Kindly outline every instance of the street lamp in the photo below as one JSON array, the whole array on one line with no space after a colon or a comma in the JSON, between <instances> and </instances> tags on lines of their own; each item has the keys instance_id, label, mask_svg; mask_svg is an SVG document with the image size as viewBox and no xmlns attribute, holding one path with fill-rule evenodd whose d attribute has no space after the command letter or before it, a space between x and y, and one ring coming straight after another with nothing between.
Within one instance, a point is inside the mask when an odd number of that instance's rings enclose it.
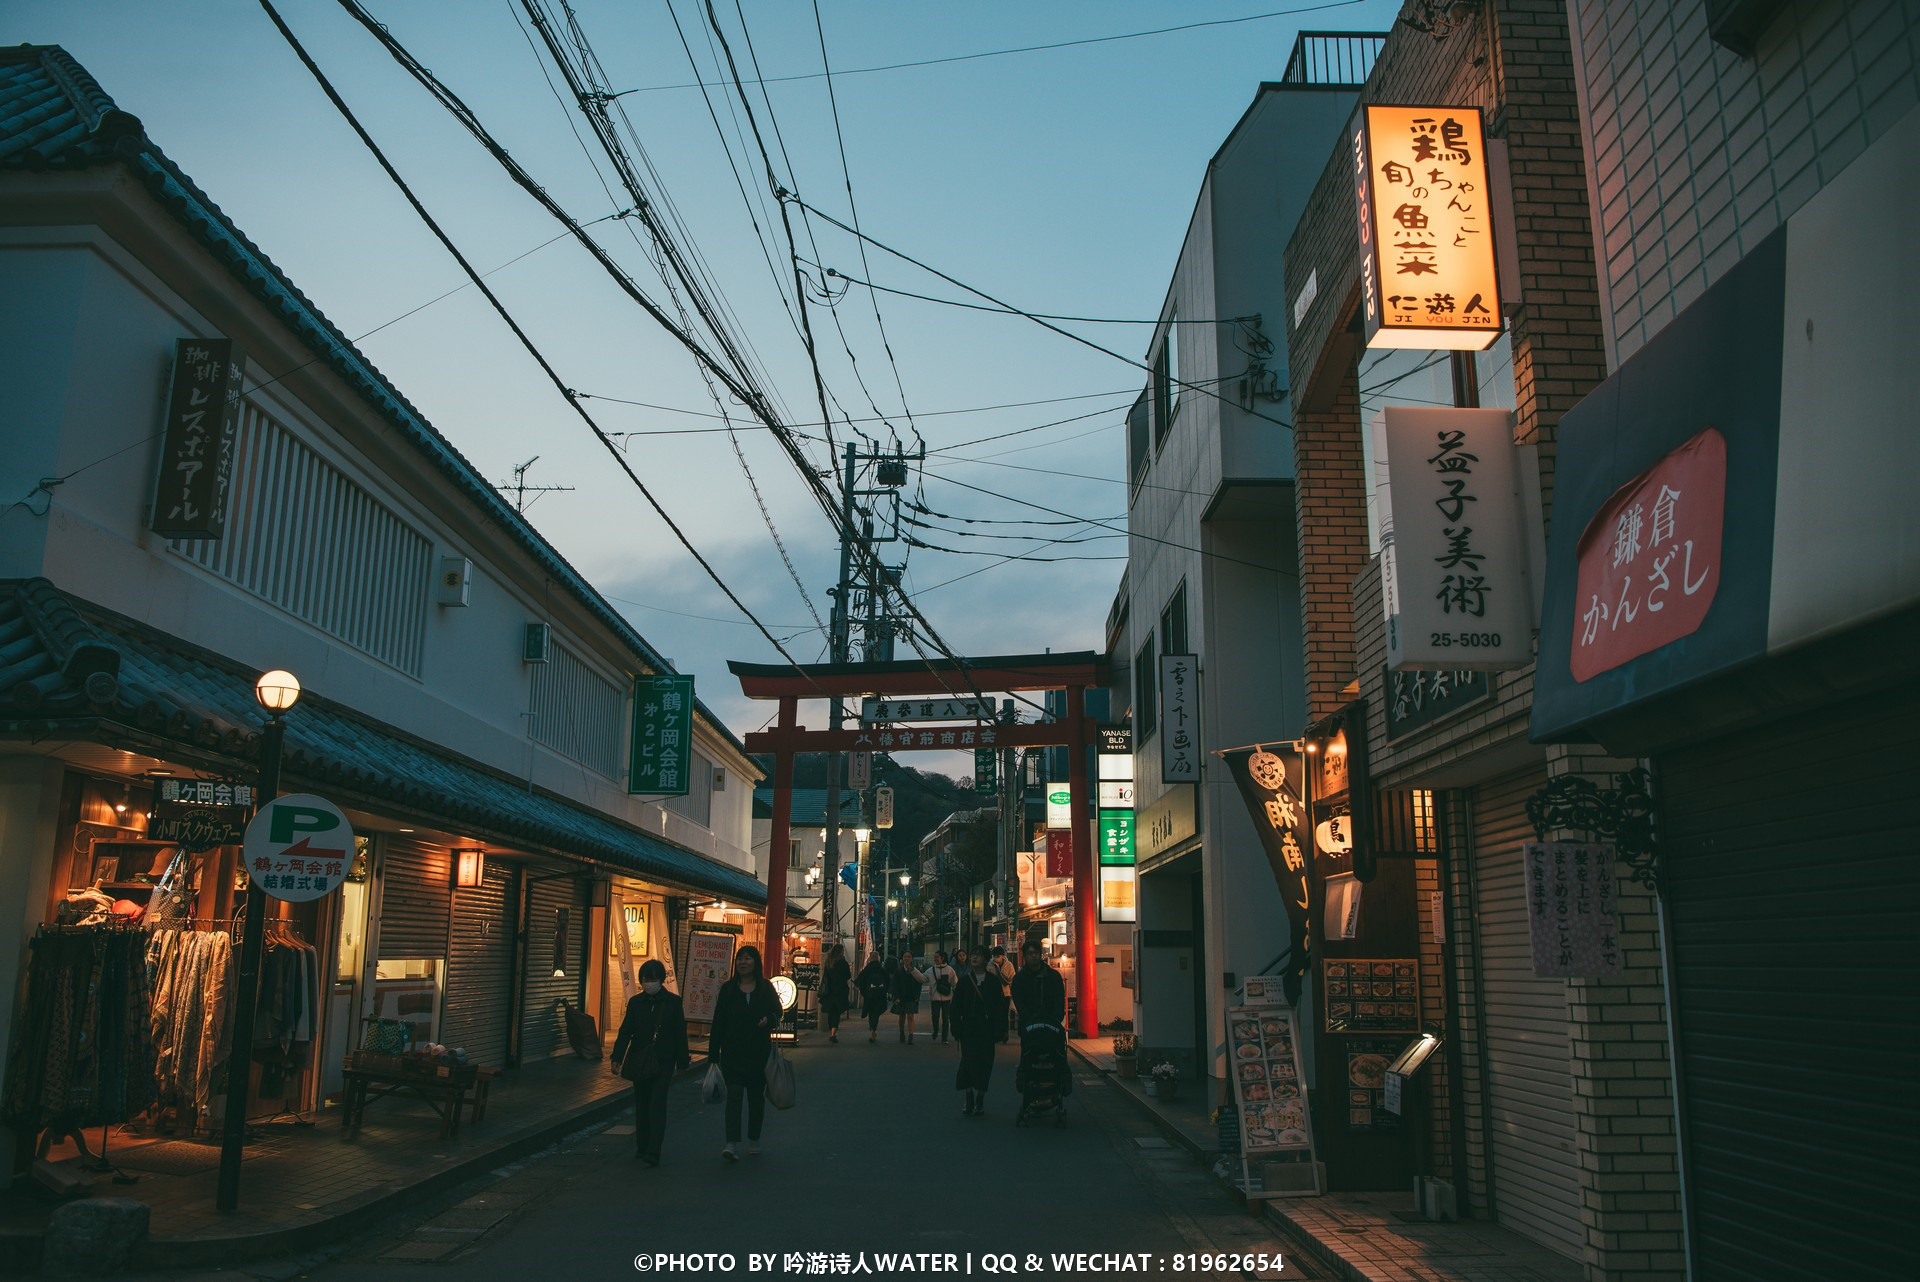
<instances>
[{"instance_id":1,"label":"street lamp","mask_svg":"<svg viewBox=\"0 0 1920 1282\"><path fill-rule=\"evenodd\" d=\"M215 1206L220 1211L233 1211L237 1206L245 1133L245 1120L264 928L266 895L249 876L233 1019L232 1044L228 1065L228 1082ZM294 707L303 693L298 679L283 669L264 673L255 681L255 698L269 716L260 739L260 783L257 806L269 805L277 796L286 713Z\"/></svg>"},{"instance_id":2,"label":"street lamp","mask_svg":"<svg viewBox=\"0 0 1920 1282\"><path fill-rule=\"evenodd\" d=\"M890 955L898 955L900 943L899 937L901 933L898 914L893 911L899 909L899 900L895 898L890 898L885 902L890 912L890 932L893 937L893 946L888 949Z\"/></svg>"}]
</instances>

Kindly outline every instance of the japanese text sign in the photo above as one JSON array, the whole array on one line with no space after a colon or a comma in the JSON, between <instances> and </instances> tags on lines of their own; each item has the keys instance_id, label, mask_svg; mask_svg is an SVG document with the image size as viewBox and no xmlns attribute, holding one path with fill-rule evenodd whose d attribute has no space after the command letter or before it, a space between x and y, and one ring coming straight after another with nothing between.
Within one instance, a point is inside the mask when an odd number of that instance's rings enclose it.
<instances>
[{"instance_id":1,"label":"japanese text sign","mask_svg":"<svg viewBox=\"0 0 1920 1282\"><path fill-rule=\"evenodd\" d=\"M1291 944L1283 980L1290 1002L1298 1002L1301 978L1309 967L1310 941L1307 840L1310 818L1302 798L1305 771L1300 753L1282 745L1277 752L1268 748L1244 748L1221 754L1238 787L1277 881L1291 926Z\"/></svg>"},{"instance_id":2,"label":"japanese text sign","mask_svg":"<svg viewBox=\"0 0 1920 1282\"><path fill-rule=\"evenodd\" d=\"M1198 781L1199 763L1197 664L1192 654L1170 654L1161 656L1159 669L1160 727L1163 783L1192 783Z\"/></svg>"},{"instance_id":3,"label":"japanese text sign","mask_svg":"<svg viewBox=\"0 0 1920 1282\"><path fill-rule=\"evenodd\" d=\"M1134 869L1130 867L1102 866L1098 870L1099 894L1098 919L1101 923L1131 923L1137 921L1137 881Z\"/></svg>"},{"instance_id":4,"label":"japanese text sign","mask_svg":"<svg viewBox=\"0 0 1920 1282\"><path fill-rule=\"evenodd\" d=\"M882 699L869 697L862 700L860 719L866 723L882 723L898 721L992 720L994 713L992 700L972 698L908 699Z\"/></svg>"},{"instance_id":5,"label":"japanese text sign","mask_svg":"<svg viewBox=\"0 0 1920 1282\"><path fill-rule=\"evenodd\" d=\"M1717 430L1708 427L1614 493L1586 526L1577 545L1577 575L1570 665L1575 681L1584 681L1696 632L1704 622L1718 588L1727 474L1726 440Z\"/></svg>"},{"instance_id":6,"label":"japanese text sign","mask_svg":"<svg viewBox=\"0 0 1920 1282\"><path fill-rule=\"evenodd\" d=\"M355 838L346 816L333 803L314 795L292 794L264 803L246 829L241 859L252 883L271 898L299 902L317 899L336 890L345 879L355 850Z\"/></svg>"},{"instance_id":7,"label":"japanese text sign","mask_svg":"<svg viewBox=\"0 0 1920 1282\"><path fill-rule=\"evenodd\" d=\"M1131 810L1100 810L1098 814L1099 841L1098 860L1102 866L1132 866L1135 862L1134 823L1136 818Z\"/></svg>"},{"instance_id":8,"label":"japanese text sign","mask_svg":"<svg viewBox=\"0 0 1920 1282\"><path fill-rule=\"evenodd\" d=\"M894 825L894 813L895 795L892 786L882 785L875 789L875 828L882 830L891 829Z\"/></svg>"},{"instance_id":9,"label":"japanese text sign","mask_svg":"<svg viewBox=\"0 0 1920 1282\"><path fill-rule=\"evenodd\" d=\"M857 790L872 787L872 752L858 751L848 754L847 767L847 781L849 787Z\"/></svg>"},{"instance_id":10,"label":"japanese text sign","mask_svg":"<svg viewBox=\"0 0 1920 1282\"><path fill-rule=\"evenodd\" d=\"M628 793L633 794L685 795L689 792L694 680L690 675L657 674L635 677L631 752Z\"/></svg>"},{"instance_id":11,"label":"japanese text sign","mask_svg":"<svg viewBox=\"0 0 1920 1282\"><path fill-rule=\"evenodd\" d=\"M974 787L977 792L986 793L994 792L998 786L998 753L993 748L975 748L974 753Z\"/></svg>"},{"instance_id":12,"label":"japanese text sign","mask_svg":"<svg viewBox=\"0 0 1920 1282\"><path fill-rule=\"evenodd\" d=\"M1616 911L1615 849L1609 844L1527 842L1523 847L1533 969L1539 976L1586 977L1619 975L1623 964Z\"/></svg>"},{"instance_id":13,"label":"japanese text sign","mask_svg":"<svg viewBox=\"0 0 1920 1282\"><path fill-rule=\"evenodd\" d=\"M177 341L172 380L166 405L158 476L150 526L155 533L180 539L219 539L224 535L239 405L240 368L229 339L183 339Z\"/></svg>"},{"instance_id":14,"label":"japanese text sign","mask_svg":"<svg viewBox=\"0 0 1920 1282\"><path fill-rule=\"evenodd\" d=\"M964 749L997 744L1000 733L992 726L932 729L895 728L883 725L864 724L854 738L862 749L955 748Z\"/></svg>"},{"instance_id":15,"label":"japanese text sign","mask_svg":"<svg viewBox=\"0 0 1920 1282\"><path fill-rule=\"evenodd\" d=\"M1044 836L1045 869L1047 877L1066 878L1074 876L1070 829L1049 827Z\"/></svg>"},{"instance_id":16,"label":"japanese text sign","mask_svg":"<svg viewBox=\"0 0 1920 1282\"><path fill-rule=\"evenodd\" d=\"M1438 669L1449 671L1516 668L1532 661L1533 604L1526 573L1523 506L1508 410L1390 407L1382 411L1388 478L1380 506L1391 511L1392 540L1382 552L1383 605L1387 616L1388 666L1391 670Z\"/></svg>"},{"instance_id":17,"label":"japanese text sign","mask_svg":"<svg viewBox=\"0 0 1920 1282\"><path fill-rule=\"evenodd\" d=\"M1493 344L1502 327L1490 191L1481 113L1474 107L1364 106L1349 131L1361 252L1362 300L1368 349L1482 350Z\"/></svg>"},{"instance_id":18,"label":"japanese text sign","mask_svg":"<svg viewBox=\"0 0 1920 1282\"><path fill-rule=\"evenodd\" d=\"M1437 669L1399 672L1384 671L1382 682L1387 741L1391 742L1414 731L1444 719L1486 697L1491 686L1485 672Z\"/></svg>"},{"instance_id":19,"label":"japanese text sign","mask_svg":"<svg viewBox=\"0 0 1920 1282\"><path fill-rule=\"evenodd\" d=\"M242 841L253 805L254 791L252 786L221 781L165 778L156 783L153 809L148 828L149 839L177 843L192 852Z\"/></svg>"}]
</instances>

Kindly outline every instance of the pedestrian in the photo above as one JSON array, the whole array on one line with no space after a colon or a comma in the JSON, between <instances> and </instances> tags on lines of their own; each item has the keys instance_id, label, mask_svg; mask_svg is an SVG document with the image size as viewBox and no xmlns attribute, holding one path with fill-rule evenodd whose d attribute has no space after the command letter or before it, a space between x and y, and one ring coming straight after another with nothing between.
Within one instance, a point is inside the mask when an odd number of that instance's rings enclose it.
<instances>
[{"instance_id":1,"label":"pedestrian","mask_svg":"<svg viewBox=\"0 0 1920 1282\"><path fill-rule=\"evenodd\" d=\"M711 1024L709 1060L719 1066L726 1083L726 1142L721 1154L730 1161L739 1160L742 1106L746 1109L747 1153L758 1154L765 1112L765 1070L772 1051L772 1034L779 1017L779 1003L762 972L761 954L749 944L736 952L733 976L722 985L716 996Z\"/></svg>"},{"instance_id":2,"label":"pedestrian","mask_svg":"<svg viewBox=\"0 0 1920 1282\"><path fill-rule=\"evenodd\" d=\"M892 979L893 1010L898 1020L899 1041L913 1046L921 991L925 983L925 975L913 963L911 955L901 958Z\"/></svg>"},{"instance_id":3,"label":"pedestrian","mask_svg":"<svg viewBox=\"0 0 1920 1282\"><path fill-rule=\"evenodd\" d=\"M872 955L855 982L863 1001L863 1012L869 1024L869 1043L876 1042L879 1025L888 1008L891 985L892 962L883 964L877 953Z\"/></svg>"},{"instance_id":4,"label":"pedestrian","mask_svg":"<svg viewBox=\"0 0 1920 1282\"><path fill-rule=\"evenodd\" d=\"M990 951L988 967L1000 982L1000 993L990 1008L989 1017L995 1032L995 1041L1004 1045L1008 1039L1011 1018L1009 992L1015 969L1008 958L1006 949L1002 946L996 946Z\"/></svg>"},{"instance_id":5,"label":"pedestrian","mask_svg":"<svg viewBox=\"0 0 1920 1282\"><path fill-rule=\"evenodd\" d=\"M830 1042L838 1043L838 1028L843 1014L850 1005L851 969L842 944L835 943L828 951L822 974L820 991L820 1004Z\"/></svg>"},{"instance_id":6,"label":"pedestrian","mask_svg":"<svg viewBox=\"0 0 1920 1282\"><path fill-rule=\"evenodd\" d=\"M926 971L931 981L932 1017L930 1040L944 1043L950 1040L950 1029L952 997L958 974L950 964L944 951L936 950L933 965Z\"/></svg>"},{"instance_id":7,"label":"pedestrian","mask_svg":"<svg viewBox=\"0 0 1920 1282\"><path fill-rule=\"evenodd\" d=\"M635 1121L636 1157L651 1167L659 1166L665 1126L668 1093L675 1071L690 1063L682 997L665 989L666 969L659 959L648 959L638 971L642 991L629 1000L609 1061L614 1072L632 1084Z\"/></svg>"},{"instance_id":8,"label":"pedestrian","mask_svg":"<svg viewBox=\"0 0 1920 1282\"><path fill-rule=\"evenodd\" d=\"M985 1096L993 1068L996 1040L995 1011L1004 1011L1004 987L981 955L976 953L971 963L960 972L952 1004L952 1027L962 1048L955 1087L965 1091L964 1117L983 1114ZM1004 1013L999 1017L1004 1028Z\"/></svg>"}]
</instances>

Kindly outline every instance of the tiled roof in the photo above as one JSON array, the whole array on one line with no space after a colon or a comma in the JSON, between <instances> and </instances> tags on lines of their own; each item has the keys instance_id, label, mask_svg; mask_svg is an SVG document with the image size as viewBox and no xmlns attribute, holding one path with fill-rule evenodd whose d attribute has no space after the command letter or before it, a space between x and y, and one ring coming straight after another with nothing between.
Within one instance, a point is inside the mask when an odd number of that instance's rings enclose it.
<instances>
[{"instance_id":1,"label":"tiled roof","mask_svg":"<svg viewBox=\"0 0 1920 1282\"><path fill-rule=\"evenodd\" d=\"M318 309L146 135L139 118L120 110L92 77L59 46L22 45L0 49L0 171L70 169L119 162L141 178L156 201L195 236L247 291L266 303L289 329L435 466L456 490L466 495L650 668L669 672L673 667L482 476ZM701 702L700 711L712 727L744 754L744 744Z\"/></svg>"},{"instance_id":2,"label":"tiled roof","mask_svg":"<svg viewBox=\"0 0 1920 1282\"><path fill-rule=\"evenodd\" d=\"M261 718L252 691L256 673L222 657L64 595L45 579L0 581L0 737L68 735L230 772L249 772L256 762ZM320 793L343 804L428 818L459 832L523 849L596 860L671 886L764 907L765 887L750 875L549 793L310 694L288 716L283 756L283 784Z\"/></svg>"},{"instance_id":3,"label":"tiled roof","mask_svg":"<svg viewBox=\"0 0 1920 1282\"><path fill-rule=\"evenodd\" d=\"M796 788L791 791L790 826L804 828L824 828L827 809L825 789ZM862 817L861 799L857 790L843 788L840 809L841 826L856 826ZM753 809L755 819L772 817L773 791L771 787L762 786L754 788Z\"/></svg>"}]
</instances>

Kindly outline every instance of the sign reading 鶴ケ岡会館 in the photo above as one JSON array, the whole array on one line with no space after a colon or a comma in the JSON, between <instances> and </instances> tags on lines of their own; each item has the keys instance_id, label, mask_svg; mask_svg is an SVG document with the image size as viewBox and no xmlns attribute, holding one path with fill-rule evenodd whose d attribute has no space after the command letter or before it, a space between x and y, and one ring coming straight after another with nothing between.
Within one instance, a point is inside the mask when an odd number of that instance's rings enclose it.
<instances>
[{"instance_id":1,"label":"sign reading \u9db4\u30b1\u5ca1\u4f1a\u9928","mask_svg":"<svg viewBox=\"0 0 1920 1282\"><path fill-rule=\"evenodd\" d=\"M1709 426L1615 492L1588 523L1579 540L1570 669L1580 683L1693 633L1703 625L1718 589L1727 482L1726 438Z\"/></svg>"},{"instance_id":2,"label":"sign reading \u9db4\u30b1\u5ca1\u4f1a\u9928","mask_svg":"<svg viewBox=\"0 0 1920 1282\"><path fill-rule=\"evenodd\" d=\"M1450 671L1516 668L1532 661L1533 605L1524 549L1524 509L1508 411L1492 409L1387 407L1375 421L1387 464L1387 481L1375 491L1383 526L1392 533L1381 554L1382 598L1387 628L1387 664L1390 670L1433 668Z\"/></svg>"},{"instance_id":3,"label":"sign reading \u9db4\u30b1\u5ca1\u4f1a\u9928","mask_svg":"<svg viewBox=\"0 0 1920 1282\"><path fill-rule=\"evenodd\" d=\"M1166 654L1159 661L1159 715L1163 783L1197 783L1199 770L1197 667L1195 656L1190 654Z\"/></svg>"},{"instance_id":4,"label":"sign reading \u9db4\u30b1\u5ca1\u4f1a\u9928","mask_svg":"<svg viewBox=\"0 0 1920 1282\"><path fill-rule=\"evenodd\" d=\"M177 539L218 539L224 536L242 374L229 339L181 339L176 342L172 381L167 400L156 489L149 527L157 534Z\"/></svg>"},{"instance_id":5,"label":"sign reading \u9db4\u30b1\u5ca1\u4f1a\u9928","mask_svg":"<svg viewBox=\"0 0 1920 1282\"><path fill-rule=\"evenodd\" d=\"M689 787L694 677L676 674L654 674L635 677L629 788L629 794L688 795Z\"/></svg>"},{"instance_id":6,"label":"sign reading \u9db4\u30b1\u5ca1\u4f1a\u9928","mask_svg":"<svg viewBox=\"0 0 1920 1282\"><path fill-rule=\"evenodd\" d=\"M355 837L348 819L338 807L321 797L296 793L265 802L245 830L241 859L252 883L270 897L297 903L317 899L337 889L347 877L355 850Z\"/></svg>"},{"instance_id":7,"label":"sign reading \u9db4\u30b1\u5ca1\u4f1a\u9928","mask_svg":"<svg viewBox=\"0 0 1920 1282\"><path fill-rule=\"evenodd\" d=\"M1502 328L1493 216L1482 116L1477 107L1367 106L1360 107L1348 132L1359 229L1363 313L1367 348L1479 351L1493 344Z\"/></svg>"}]
</instances>

